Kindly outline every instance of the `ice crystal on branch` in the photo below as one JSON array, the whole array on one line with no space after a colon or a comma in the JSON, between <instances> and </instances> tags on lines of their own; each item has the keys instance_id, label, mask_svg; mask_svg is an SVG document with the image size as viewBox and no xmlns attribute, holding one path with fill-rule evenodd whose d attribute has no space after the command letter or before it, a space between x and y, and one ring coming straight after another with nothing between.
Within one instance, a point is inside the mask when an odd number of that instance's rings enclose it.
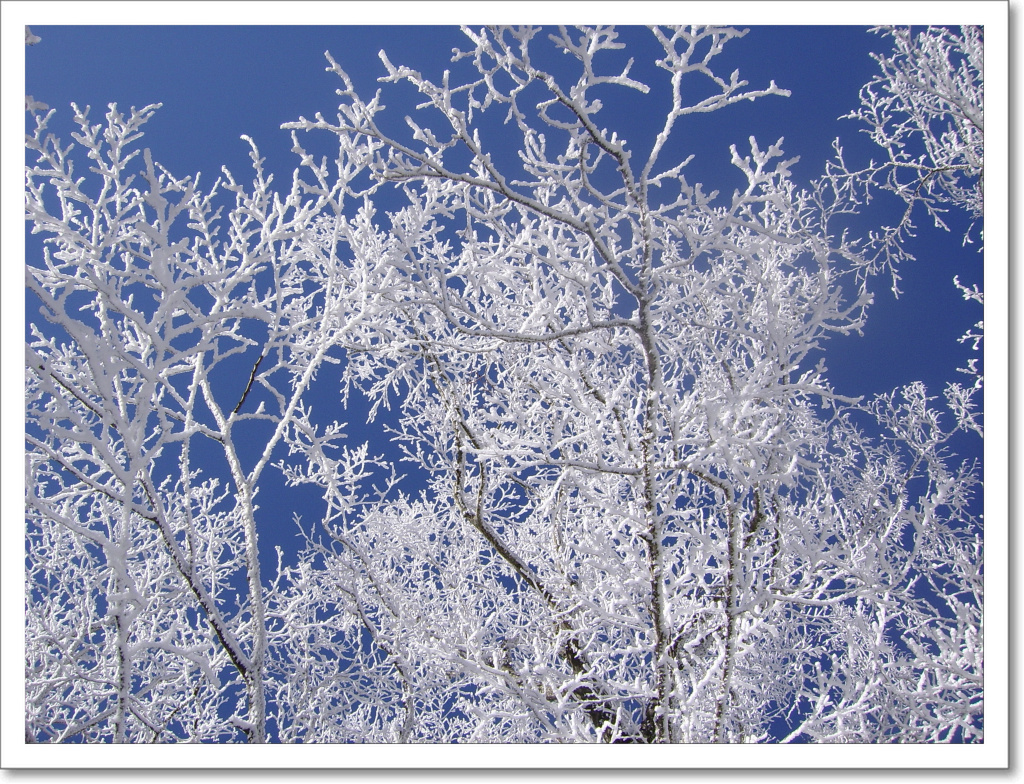
<instances>
[{"instance_id":1,"label":"ice crystal on branch","mask_svg":"<svg viewBox=\"0 0 1024 784\"><path fill-rule=\"evenodd\" d=\"M832 335L859 332L868 316L871 251L838 227L869 187L848 173L801 186L780 141L725 145L742 184L726 196L688 179L679 141L693 115L729 111L739 101L783 100L786 90L718 74L716 58L745 33L732 27L654 28L631 60L616 59L625 42L613 28L466 28L468 46L441 75L422 74L383 54L382 90L366 101L340 63L327 57L341 84L338 115L287 123L300 162L286 194L275 191L253 141L251 187L227 172L207 191L131 149L154 106L93 125L77 108L75 144L63 148L40 118L29 140L26 215L47 249L26 268L26 284L41 306L28 346L29 730L37 739L87 740L744 742L789 739L842 742L977 740L982 736L981 543L971 504L975 468L947 452L951 431L920 383L865 402L832 389L823 357ZM257 521L270 467L294 494L315 487L321 505L295 502L304 550L280 556L274 577L261 573ZM608 108L619 91L642 96L661 92L666 109L647 139L634 127L616 128ZM341 446L342 418L363 397L382 441ZM382 96L405 85L419 96L404 125L389 114ZM969 393L950 387L956 430L976 429ZM314 158L305 133L338 144L335 161ZM336 384L326 420L311 392L320 383ZM894 143L891 170L905 170Z\"/></svg>"}]
</instances>

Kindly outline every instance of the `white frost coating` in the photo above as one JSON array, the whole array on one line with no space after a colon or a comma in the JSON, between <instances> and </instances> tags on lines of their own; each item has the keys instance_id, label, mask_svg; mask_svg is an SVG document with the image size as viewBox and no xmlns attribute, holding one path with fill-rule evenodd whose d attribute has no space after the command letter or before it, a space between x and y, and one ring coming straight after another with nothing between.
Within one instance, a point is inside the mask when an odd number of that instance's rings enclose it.
<instances>
[{"instance_id":1,"label":"white frost coating","mask_svg":"<svg viewBox=\"0 0 1024 784\"><path fill-rule=\"evenodd\" d=\"M26 189L26 217L47 242L44 257L29 259L25 284L42 305L27 344L28 733L41 740L521 741L738 742L779 738L853 742L981 739L981 528L969 515L974 469L945 453L949 435L922 383L864 402L834 393L815 352L865 324L872 251L834 228L863 195L836 171L804 190L792 182L781 142L731 147L746 186L721 199L685 177L686 162L661 162L688 115L788 93L715 76L712 59L743 32L730 28L654 29L652 43L673 99L644 161L603 119L595 87L651 91L624 67L605 67L606 52L622 47L612 28L466 30L469 46L437 84L381 55L389 82L411 82L424 102L401 139L381 130L381 97L365 102L329 54L343 86L338 118L289 123L300 164L286 193L275 191L252 139L253 184L244 187L227 170L207 191L130 149L156 106L94 124L75 106L76 143L66 148L47 131L54 112L34 119ZM257 501L268 467L321 495L297 558L279 552L276 575L260 574L258 526L293 523L266 519ZM393 446L343 445L342 410L363 393ZM551 44L572 55L574 78L541 72L529 54ZM336 411L311 410L325 363L341 363ZM959 429L981 430L968 389L946 390ZM338 159L317 161L300 144L300 130L337 138ZM426 478L417 493L400 492L398 452ZM711 96L688 103L691 80ZM85 178L74 166L81 150L90 158Z\"/></svg>"},{"instance_id":2,"label":"white frost coating","mask_svg":"<svg viewBox=\"0 0 1024 784\"><path fill-rule=\"evenodd\" d=\"M906 248L906 240L914 234L913 212L921 207L939 228L948 229L942 216L953 207L974 221L962 236L965 244L971 243L976 226L983 239L984 177L984 46L982 27L967 26L959 28L931 27L916 33L911 28L879 27L873 31L891 39L893 52L873 55L882 72L861 89L861 107L846 116L865 125L873 141L885 151L885 158L862 169L848 169L837 139L837 159L828 170L832 187L851 189L853 197L869 200L873 190L889 191L905 204L905 210L897 222L871 233L865 256L871 271L885 270L892 276L893 290L899 293L898 264L913 257Z\"/></svg>"}]
</instances>

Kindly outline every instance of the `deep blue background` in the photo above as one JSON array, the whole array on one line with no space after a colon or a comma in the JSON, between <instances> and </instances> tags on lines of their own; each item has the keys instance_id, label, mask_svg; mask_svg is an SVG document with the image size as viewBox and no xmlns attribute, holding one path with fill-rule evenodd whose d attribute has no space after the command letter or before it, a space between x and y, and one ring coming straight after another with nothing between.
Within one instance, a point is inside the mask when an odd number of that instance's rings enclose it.
<instances>
[{"instance_id":1,"label":"deep blue background","mask_svg":"<svg viewBox=\"0 0 1024 784\"><path fill-rule=\"evenodd\" d=\"M190 27L32 26L43 41L26 49L26 92L59 111L51 129L70 142L72 101L91 105L93 122L100 122L109 102L122 108L163 102L140 144L152 148L154 158L178 176L202 172L201 183L209 187L225 164L242 183L250 180L249 146L239 136L251 135L284 190L298 161L280 124L322 112L329 120L336 114L338 77L325 71L324 51L328 49L367 98L385 71L376 53L385 48L394 64L412 66L437 83L453 49L467 41L458 29L446 27ZM731 143L745 153L749 135L755 135L763 148L784 135L787 157L802 157L793 170L796 179L807 181L821 173L838 135L853 166L881 156L855 122L836 119L857 107L859 89L877 70L868 53L886 49L886 40L858 27L753 27L745 38L729 43L715 68L724 77L736 67L754 90L772 81L793 92L791 98L769 97L683 120L660 161L666 167L693 152L686 176L728 196L742 177L729 163ZM925 381L931 394L939 395L946 380L969 380L956 372L973 354L956 339L981 316L979 305L964 302L951 282L956 273L965 284L982 283L982 257L975 247L961 248L962 222L951 219L952 234L934 230L925 216L919 214L920 230L910 249L919 259L901 269L905 294L896 301L885 278L874 281L876 300L863 336L834 337L828 351L829 376L839 393L871 396L917 379ZM647 30L634 28L622 33L635 46L621 56L637 58L632 75L652 85L652 96L612 89L598 123L616 128L643 157L663 119L665 74L649 64L657 45ZM293 552L297 543L292 517L297 496L315 506L315 493L278 492L276 472L268 471L261 496L261 546L267 569L275 564L274 545ZM407 86L384 85L390 127L398 129L416 97ZM377 448L384 448L378 428L366 429L359 409L337 415L349 419L350 444L370 437ZM332 409L339 405L335 386L321 382L314 406ZM981 441L973 436L958 445L980 456ZM304 520L312 524L320 514L311 507ZM304 135L303 142L316 149L314 135ZM331 154L330 140L324 136L322 153ZM38 239L29 238L29 253L38 248Z\"/></svg>"}]
</instances>

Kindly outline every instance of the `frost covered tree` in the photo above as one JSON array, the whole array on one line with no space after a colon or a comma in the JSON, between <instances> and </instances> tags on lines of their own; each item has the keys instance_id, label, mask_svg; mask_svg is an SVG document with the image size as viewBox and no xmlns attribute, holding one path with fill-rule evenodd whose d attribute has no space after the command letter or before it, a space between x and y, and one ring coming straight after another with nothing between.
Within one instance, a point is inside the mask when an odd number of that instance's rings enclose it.
<instances>
[{"instance_id":1,"label":"frost covered tree","mask_svg":"<svg viewBox=\"0 0 1024 784\"><path fill-rule=\"evenodd\" d=\"M45 253L26 267L26 286L38 305L26 346L29 671L28 709L32 736L162 740L163 734L197 740L222 739L236 726L257 742L266 739L267 590L260 573L255 515L260 478L278 445L294 429L309 428L302 398L333 343L323 307L332 305L330 286L318 285L315 265L289 256L289 249L324 203L274 194L253 147L255 178L248 191L227 172L205 193L193 181L177 179L153 161L147 149L140 168L137 151L128 151L157 106L123 115L112 105L103 123L91 124L87 111L75 108L75 144L65 147L46 129L54 111L38 118L26 144L37 160L26 171L26 217L45 239ZM215 200L222 190L235 194L224 223ZM264 451L252 459L238 444L250 444L256 430ZM84 175L77 170L73 153L83 149L90 164ZM239 701L215 722L224 701Z\"/></svg>"},{"instance_id":2,"label":"frost covered tree","mask_svg":"<svg viewBox=\"0 0 1024 784\"><path fill-rule=\"evenodd\" d=\"M275 192L253 144L253 185L241 186L228 170L207 192L129 150L155 106L95 125L76 107L76 144L64 148L40 117L28 139L27 216L48 250L27 265L26 284L41 306L28 338L28 732L37 740L128 740L742 742L774 740L931 742L982 738L981 535L972 513L977 469L948 452L951 435L975 425L968 395L955 398L949 427L919 383L866 402L831 387L823 358L830 335L859 331L869 314L872 243L852 240L845 223L866 192L835 172L803 187L794 181L781 142L731 147L744 186L725 197L687 178L688 159L664 160L690 117L788 93L715 73L714 60L742 31L731 28L652 28L649 42L671 102L652 138L628 140L602 122L602 94L651 89L612 57L623 46L613 29L466 28L468 45L436 82L383 56L387 82L413 86L423 102L404 130L328 56L341 84L338 116L288 123L301 162L286 193ZM297 508L306 546L296 557L281 552L276 576L260 574L257 494L268 469L323 496L321 520ZM346 407L363 395L391 444L340 445ZM336 411L313 413L306 397L326 362L341 365ZM310 154L304 134L337 142L334 161ZM576 65L572 79L544 64L559 51ZM85 179L73 169L75 147L92 161ZM423 478L417 491L398 480L403 470Z\"/></svg>"},{"instance_id":3,"label":"frost covered tree","mask_svg":"<svg viewBox=\"0 0 1024 784\"><path fill-rule=\"evenodd\" d=\"M872 189L893 193L907 206L897 223L872 235L872 249L898 282L895 266L912 256L907 252L906 239L914 234L913 211L919 207L925 210L937 227L949 230L942 216L954 207L974 222L964 233L964 243L971 242L972 230L983 215L984 167L984 49L982 28L967 26L957 29L930 27L915 34L910 27L879 27L873 31L892 39L892 52L873 55L882 72L861 89L861 106L847 116L862 123L873 141L885 151L885 160L851 172L847 169L840 150L839 162L831 168L832 175L863 191L862 198L869 200Z\"/></svg>"},{"instance_id":4,"label":"frost covered tree","mask_svg":"<svg viewBox=\"0 0 1024 784\"><path fill-rule=\"evenodd\" d=\"M881 269L891 274L894 292L899 293L899 265L914 258L907 248L907 239L915 235L914 210L923 209L938 229L950 230L942 216L953 209L972 221L963 234L964 244L971 243L975 227L983 238L984 172L984 45L982 27L966 26L956 29L932 26L915 34L911 28L879 27L872 31L892 39L892 52L873 55L882 72L861 89L861 107L846 116L865 124L871 139L886 152L886 159L851 172L843 158L842 148L837 144L838 160L828 166L831 187L856 191L850 198L870 202L873 190L892 193L906 206L898 222L871 234L867 257L873 273ZM946 394L962 416L969 416L969 395L957 386ZM953 282L965 299L984 304L983 292L976 286L965 286L956 276ZM979 322L960 339L977 351L983 338L983 320ZM975 359L962 371L974 377L974 388L981 389L983 378Z\"/></svg>"}]
</instances>

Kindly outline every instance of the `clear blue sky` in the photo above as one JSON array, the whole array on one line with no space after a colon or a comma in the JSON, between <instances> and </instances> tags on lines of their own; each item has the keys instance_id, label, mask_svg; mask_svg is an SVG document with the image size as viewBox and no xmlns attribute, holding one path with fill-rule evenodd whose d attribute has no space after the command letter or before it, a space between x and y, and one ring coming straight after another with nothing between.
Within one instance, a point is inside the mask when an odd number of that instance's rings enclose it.
<instances>
[{"instance_id":1,"label":"clear blue sky","mask_svg":"<svg viewBox=\"0 0 1024 784\"><path fill-rule=\"evenodd\" d=\"M396 65L405 63L437 82L453 49L465 39L455 27L207 27L163 26L133 27L32 25L42 42L26 49L26 92L59 111L50 128L70 142L71 102L92 106L92 117L99 121L111 101L123 108L163 102L143 141L156 159L178 176L201 172L208 187L226 164L244 182L249 174L248 145L238 137L251 135L284 188L296 163L288 132L279 129L280 124L320 112L330 119L337 105L337 77L325 72L324 51L328 49L366 95L376 88L375 79L386 73L376 54L383 47ZM728 195L739 182L729 163L731 143L743 150L751 134L764 146L784 136L787 155L802 157L793 172L806 181L822 172L834 138L841 137L850 162L856 165L881 156L854 122L836 119L858 105L858 90L876 71L869 53L885 46L885 40L861 27L790 27L752 27L747 37L727 44L717 72L727 75L735 67L753 88L766 87L770 79L793 92L790 98L769 97L690 120L672 155L696 154L687 176ZM982 259L975 247L960 248L961 222L952 220L952 234L933 230L926 217L918 215L921 231L911 250L919 259L902 270L904 295L896 302L883 278L875 282L876 301L863 337L834 338L828 350L829 375L837 390L848 395L874 394L914 380L924 380L936 396L948 380L967 380L955 372L972 355L955 340L980 317L978 305L964 302L951 282L956 273L965 284L982 283ZM602 118L637 148L650 143L659 117L641 104L610 102ZM261 544L268 566L273 563L273 544L294 542L290 503L276 511L270 492L260 495L265 519L282 523L265 529ZM630 29L625 37L638 45L629 53L638 61L633 75L643 78L645 48L654 42L645 29ZM396 123L409 111L407 89L384 101ZM359 422L352 423L350 438L361 440Z\"/></svg>"}]
</instances>

